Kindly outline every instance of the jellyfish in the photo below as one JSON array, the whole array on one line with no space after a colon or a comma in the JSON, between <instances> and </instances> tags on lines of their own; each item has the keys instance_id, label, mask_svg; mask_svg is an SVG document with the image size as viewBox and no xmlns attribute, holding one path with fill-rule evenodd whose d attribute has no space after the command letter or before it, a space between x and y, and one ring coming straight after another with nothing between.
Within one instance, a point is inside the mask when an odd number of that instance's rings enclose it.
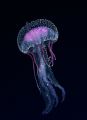
<instances>
[{"instance_id":1,"label":"jellyfish","mask_svg":"<svg viewBox=\"0 0 87 120\"><path fill-rule=\"evenodd\" d=\"M57 28L50 20L42 19L38 19L36 20L29 22L31 23L26 22L25 26L22 27L19 32L17 38L17 43L18 47L21 52L30 56L33 62L33 66L35 81L36 79L36 84L40 93L41 94L45 104L45 107L43 111L42 110L42 114L47 114L51 112L54 107L58 107L57 106L59 102L59 98L56 92L56 88L60 88L59 89L61 92L62 100L60 101L64 101L65 95L65 91L64 89L59 83L56 79L52 71L52 67L54 64L54 60L56 60L56 57L52 50L52 47L55 42L57 42L59 34Z\"/></svg>"}]
</instances>

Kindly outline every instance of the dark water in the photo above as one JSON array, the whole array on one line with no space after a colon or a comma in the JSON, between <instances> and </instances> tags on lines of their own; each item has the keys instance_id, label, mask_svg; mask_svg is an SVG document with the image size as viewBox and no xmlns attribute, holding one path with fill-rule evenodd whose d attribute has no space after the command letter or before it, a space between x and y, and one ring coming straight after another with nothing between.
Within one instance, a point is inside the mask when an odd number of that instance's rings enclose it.
<instances>
[{"instance_id":1,"label":"dark water","mask_svg":"<svg viewBox=\"0 0 87 120\"><path fill-rule=\"evenodd\" d=\"M21 6L16 7L16 5L12 5L14 6L8 4L9 7L5 7L5 11L2 11L2 15L0 25L1 40L0 41L0 53L1 51L0 58L0 70L1 68L0 75L0 120L5 120L9 119L14 120L62 120L66 119L69 120L86 120L87 118L87 92L86 94L87 88L87 49L86 28L87 22L86 24L87 18L84 8L63 8L57 9L57 6L51 13L50 9L47 13L44 9L42 13L38 12L33 13L26 7L28 9L25 9ZM27 21L29 22L36 19L40 19L38 18L45 18L52 21L57 27L59 31L59 37L58 42L54 43L53 50L55 54L57 59L54 64L53 71L57 80L58 80L61 85L65 88L66 92L66 97L64 102L59 104L57 108L52 111L49 115L45 116L41 116L41 112L44 108L44 102L38 91L34 77L33 73L32 62L29 56L22 54L19 50L17 46L17 35L22 26L24 26ZM58 90L57 92L61 99L61 94Z\"/></svg>"}]
</instances>

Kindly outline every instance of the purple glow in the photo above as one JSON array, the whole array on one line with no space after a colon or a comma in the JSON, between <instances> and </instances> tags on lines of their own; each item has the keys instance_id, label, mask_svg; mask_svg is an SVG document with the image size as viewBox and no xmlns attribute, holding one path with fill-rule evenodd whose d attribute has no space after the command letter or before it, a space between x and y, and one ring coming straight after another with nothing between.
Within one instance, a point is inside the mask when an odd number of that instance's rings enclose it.
<instances>
[{"instance_id":1,"label":"purple glow","mask_svg":"<svg viewBox=\"0 0 87 120\"><path fill-rule=\"evenodd\" d=\"M40 38L42 35L45 36L47 35L48 29L45 27L40 27L36 28L33 28L35 29L31 30L27 33L26 34L24 37L24 40L29 41L34 41L38 39L40 39Z\"/></svg>"}]
</instances>

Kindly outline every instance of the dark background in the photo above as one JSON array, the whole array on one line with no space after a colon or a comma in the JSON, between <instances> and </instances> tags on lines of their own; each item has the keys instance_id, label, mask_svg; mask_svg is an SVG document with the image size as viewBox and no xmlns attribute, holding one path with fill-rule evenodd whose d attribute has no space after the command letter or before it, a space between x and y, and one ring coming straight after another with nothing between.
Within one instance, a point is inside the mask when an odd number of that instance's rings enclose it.
<instances>
[{"instance_id":1,"label":"dark background","mask_svg":"<svg viewBox=\"0 0 87 120\"><path fill-rule=\"evenodd\" d=\"M34 4L23 3L17 3L11 2L13 3L7 2L3 3L2 5L0 23L0 35L1 33L0 42L0 120L5 120L9 119L13 120L17 120L21 119L26 120L62 120L66 119L69 120L86 120L87 118L87 92L86 94L87 86L87 46L86 42L87 26L87 19L86 8L81 5L82 6L77 6L73 7L69 6L70 7L60 7L56 5L51 7L42 4L35 7L34 8ZM26 22L31 22L32 20L41 19L39 18L44 18L52 21L57 27L59 31L59 37L58 42L54 43L53 50L55 54L57 59L54 64L53 71L57 80L58 80L61 85L65 88L66 92L66 96L65 100L62 104L60 103L57 108L52 111L49 115L45 116L41 116L40 114L41 112L44 108L44 102L42 98L39 93L34 77L32 65L32 61L31 61L30 57L20 52L17 46L17 37L18 33L22 26L24 26ZM63 5L65 4L64 2Z\"/></svg>"}]
</instances>

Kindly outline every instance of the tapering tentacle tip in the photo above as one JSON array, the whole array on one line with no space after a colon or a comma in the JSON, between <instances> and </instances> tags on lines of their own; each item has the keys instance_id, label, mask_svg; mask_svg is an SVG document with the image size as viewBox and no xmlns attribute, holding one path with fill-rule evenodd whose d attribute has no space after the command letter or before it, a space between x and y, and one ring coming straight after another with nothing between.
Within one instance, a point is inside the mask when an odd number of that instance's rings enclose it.
<instances>
[{"instance_id":1,"label":"tapering tentacle tip","mask_svg":"<svg viewBox=\"0 0 87 120\"><path fill-rule=\"evenodd\" d=\"M66 95L64 94L66 94L65 91L64 91L62 95L62 98L61 102L64 102L65 98Z\"/></svg>"},{"instance_id":2,"label":"tapering tentacle tip","mask_svg":"<svg viewBox=\"0 0 87 120\"><path fill-rule=\"evenodd\" d=\"M49 111L44 110L43 112L42 110L42 115L47 115L51 112Z\"/></svg>"}]
</instances>

